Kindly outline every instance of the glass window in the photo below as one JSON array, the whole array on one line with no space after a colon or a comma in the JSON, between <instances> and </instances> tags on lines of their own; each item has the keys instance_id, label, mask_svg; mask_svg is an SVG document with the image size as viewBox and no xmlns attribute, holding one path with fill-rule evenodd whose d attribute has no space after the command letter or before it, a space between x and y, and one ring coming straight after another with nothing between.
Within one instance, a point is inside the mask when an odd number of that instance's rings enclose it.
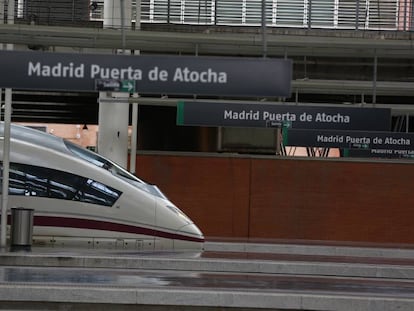
<instances>
[{"instance_id":1,"label":"glass window","mask_svg":"<svg viewBox=\"0 0 414 311\"><path fill-rule=\"evenodd\" d=\"M120 192L113 189L103 184L98 182L91 179L87 179L85 186L77 193L75 198L80 201L88 203L110 206L113 205L120 195Z\"/></svg>"},{"instance_id":2,"label":"glass window","mask_svg":"<svg viewBox=\"0 0 414 311\"><path fill-rule=\"evenodd\" d=\"M122 192L96 181L70 173L47 168L21 164L11 163L9 177L9 194L52 198L59 199L80 201L88 203L108 206L112 206L120 196ZM1 163L1 172L3 168Z\"/></svg>"},{"instance_id":3,"label":"glass window","mask_svg":"<svg viewBox=\"0 0 414 311\"><path fill-rule=\"evenodd\" d=\"M9 173L9 193L13 195L25 195L26 191L25 180L25 174L19 171L11 169ZM0 189L1 193L2 189Z\"/></svg>"},{"instance_id":4,"label":"glass window","mask_svg":"<svg viewBox=\"0 0 414 311\"><path fill-rule=\"evenodd\" d=\"M26 189L29 193L29 195L34 196L47 197L48 195L48 180L46 177L42 176L41 172L35 172L37 171L34 172L26 173L26 178L25 183ZM34 173L35 175L31 174Z\"/></svg>"},{"instance_id":5,"label":"glass window","mask_svg":"<svg viewBox=\"0 0 414 311\"><path fill-rule=\"evenodd\" d=\"M64 140L64 142L70 151L76 155L84 160L104 169L110 172L115 176L141 189L142 190L164 199L167 199L165 195L161 192L159 188L154 185L149 184L134 175L115 163L87 149L73 143L69 141Z\"/></svg>"}]
</instances>

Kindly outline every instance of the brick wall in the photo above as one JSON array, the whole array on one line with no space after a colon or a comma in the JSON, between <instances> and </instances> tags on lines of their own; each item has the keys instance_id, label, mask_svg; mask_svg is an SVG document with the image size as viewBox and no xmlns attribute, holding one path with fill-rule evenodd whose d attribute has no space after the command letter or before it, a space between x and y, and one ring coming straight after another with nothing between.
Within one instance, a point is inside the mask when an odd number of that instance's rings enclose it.
<instances>
[{"instance_id":1,"label":"brick wall","mask_svg":"<svg viewBox=\"0 0 414 311\"><path fill-rule=\"evenodd\" d=\"M167 195L174 202L197 223L207 237L286 239L293 239L393 243L414 243L414 189L412 181L414 174L414 165L405 163L348 162L344 161L226 157L206 157L159 155L138 155L137 160L137 171L139 176L158 185Z\"/></svg>"}]
</instances>

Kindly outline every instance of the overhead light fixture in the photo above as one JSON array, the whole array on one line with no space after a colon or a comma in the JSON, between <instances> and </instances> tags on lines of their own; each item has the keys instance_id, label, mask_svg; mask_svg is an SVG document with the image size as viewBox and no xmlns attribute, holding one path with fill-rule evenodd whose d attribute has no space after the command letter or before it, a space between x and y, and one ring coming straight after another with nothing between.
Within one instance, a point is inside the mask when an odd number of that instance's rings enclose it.
<instances>
[{"instance_id":1,"label":"overhead light fixture","mask_svg":"<svg viewBox=\"0 0 414 311\"><path fill-rule=\"evenodd\" d=\"M83 131L88 131L88 127L87 124L84 124L82 128Z\"/></svg>"}]
</instances>

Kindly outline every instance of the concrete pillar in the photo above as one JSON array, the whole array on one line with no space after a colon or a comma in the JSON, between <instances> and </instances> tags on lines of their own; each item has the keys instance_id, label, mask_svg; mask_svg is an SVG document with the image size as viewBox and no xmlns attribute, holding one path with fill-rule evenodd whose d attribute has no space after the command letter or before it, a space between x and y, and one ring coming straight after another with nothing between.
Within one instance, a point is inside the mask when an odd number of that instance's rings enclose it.
<instances>
[{"instance_id":1,"label":"concrete pillar","mask_svg":"<svg viewBox=\"0 0 414 311\"><path fill-rule=\"evenodd\" d=\"M136 0L135 15L135 28L136 30L140 30L141 28L141 24L140 26L141 20L141 0Z\"/></svg>"},{"instance_id":2,"label":"concrete pillar","mask_svg":"<svg viewBox=\"0 0 414 311\"><path fill-rule=\"evenodd\" d=\"M129 111L129 104L125 101L129 97L129 93L112 93L100 92L99 101L99 127L97 149L98 153L110 159L125 168L127 168L128 156L128 133Z\"/></svg>"},{"instance_id":3,"label":"concrete pillar","mask_svg":"<svg viewBox=\"0 0 414 311\"><path fill-rule=\"evenodd\" d=\"M128 157L128 134L129 112L129 105L126 101L130 93L108 92L99 92L99 129L97 147L98 153L110 159L127 169ZM120 29L120 39L123 43L123 47L122 52L125 53L124 43L125 41L125 34L124 29L131 29L132 7L131 0L104 0L104 28L111 28Z\"/></svg>"},{"instance_id":4,"label":"concrete pillar","mask_svg":"<svg viewBox=\"0 0 414 311\"><path fill-rule=\"evenodd\" d=\"M104 20L103 22L104 28L111 28L120 29L123 25L124 27L122 28L131 29L132 11L132 5L131 0L104 0Z\"/></svg>"}]
</instances>

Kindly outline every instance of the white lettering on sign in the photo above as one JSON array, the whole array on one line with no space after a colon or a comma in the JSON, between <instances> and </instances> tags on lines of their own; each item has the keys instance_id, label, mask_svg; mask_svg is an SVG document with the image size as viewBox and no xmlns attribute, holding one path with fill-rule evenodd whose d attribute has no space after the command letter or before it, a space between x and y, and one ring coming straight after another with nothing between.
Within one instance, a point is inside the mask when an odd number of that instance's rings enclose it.
<instances>
[{"instance_id":1,"label":"white lettering on sign","mask_svg":"<svg viewBox=\"0 0 414 311\"><path fill-rule=\"evenodd\" d=\"M104 67L97 64L91 64L89 68L89 73L85 71L85 64L76 65L72 62L65 64L60 62L55 65L45 65L40 62L29 62L27 68L28 76L63 78L85 78L85 73L92 79L136 80L143 80L143 71L138 68L134 68L130 66L122 68ZM187 67L181 68L179 67L175 69L173 80L174 82L197 83L204 83L223 84L227 83L227 72L217 72L210 68L204 71L197 71L191 70ZM168 81L168 71L160 69L156 66L148 72L148 79L151 81L160 81L164 82Z\"/></svg>"},{"instance_id":2,"label":"white lettering on sign","mask_svg":"<svg viewBox=\"0 0 414 311\"><path fill-rule=\"evenodd\" d=\"M374 154L392 154L393 152L393 150L381 149L372 149L371 153L372 152Z\"/></svg>"},{"instance_id":3,"label":"white lettering on sign","mask_svg":"<svg viewBox=\"0 0 414 311\"><path fill-rule=\"evenodd\" d=\"M259 120L259 111L253 112L253 110L247 111L249 112L242 110L244 111L238 112L230 110L224 110L224 119L237 120Z\"/></svg>"},{"instance_id":4,"label":"white lettering on sign","mask_svg":"<svg viewBox=\"0 0 414 311\"><path fill-rule=\"evenodd\" d=\"M49 77L53 77L76 78L84 78L84 64L80 64L79 66L75 66L72 62L66 65L64 65L60 62L53 66L47 65L43 65L39 62L34 63L29 61L28 66L28 76Z\"/></svg>"},{"instance_id":5,"label":"white lettering on sign","mask_svg":"<svg viewBox=\"0 0 414 311\"><path fill-rule=\"evenodd\" d=\"M316 116L315 121L317 122L336 123L350 123L350 117L347 115L342 115L339 113L332 115L331 115L324 113L318 113Z\"/></svg>"},{"instance_id":6,"label":"white lettering on sign","mask_svg":"<svg viewBox=\"0 0 414 311\"><path fill-rule=\"evenodd\" d=\"M292 121L292 122L296 121L296 115L289 112L283 113L273 113L266 111L264 111L263 114L263 120L278 121Z\"/></svg>"},{"instance_id":7,"label":"white lettering on sign","mask_svg":"<svg viewBox=\"0 0 414 311\"><path fill-rule=\"evenodd\" d=\"M370 144L371 140L369 137L356 137L348 136L347 134L346 139L346 143L357 144Z\"/></svg>"},{"instance_id":8,"label":"white lettering on sign","mask_svg":"<svg viewBox=\"0 0 414 311\"><path fill-rule=\"evenodd\" d=\"M183 68L177 68L174 75L173 80L175 82L181 82L204 83L215 83L222 84L227 83L227 74L224 72L216 72L209 68L208 70L199 72L197 71L192 71L187 67Z\"/></svg>"},{"instance_id":9,"label":"white lettering on sign","mask_svg":"<svg viewBox=\"0 0 414 311\"><path fill-rule=\"evenodd\" d=\"M93 79L110 79L133 80L142 80L142 70L133 68L130 66L126 68L112 68L102 67L96 64L92 64L90 67L90 77Z\"/></svg>"},{"instance_id":10,"label":"white lettering on sign","mask_svg":"<svg viewBox=\"0 0 414 311\"><path fill-rule=\"evenodd\" d=\"M332 143L343 143L344 139L344 137L340 135L327 135L329 136L323 135L317 135L317 142Z\"/></svg>"},{"instance_id":11,"label":"white lettering on sign","mask_svg":"<svg viewBox=\"0 0 414 311\"><path fill-rule=\"evenodd\" d=\"M410 139L400 138L387 137L385 140L385 144L398 145L410 145Z\"/></svg>"}]
</instances>

